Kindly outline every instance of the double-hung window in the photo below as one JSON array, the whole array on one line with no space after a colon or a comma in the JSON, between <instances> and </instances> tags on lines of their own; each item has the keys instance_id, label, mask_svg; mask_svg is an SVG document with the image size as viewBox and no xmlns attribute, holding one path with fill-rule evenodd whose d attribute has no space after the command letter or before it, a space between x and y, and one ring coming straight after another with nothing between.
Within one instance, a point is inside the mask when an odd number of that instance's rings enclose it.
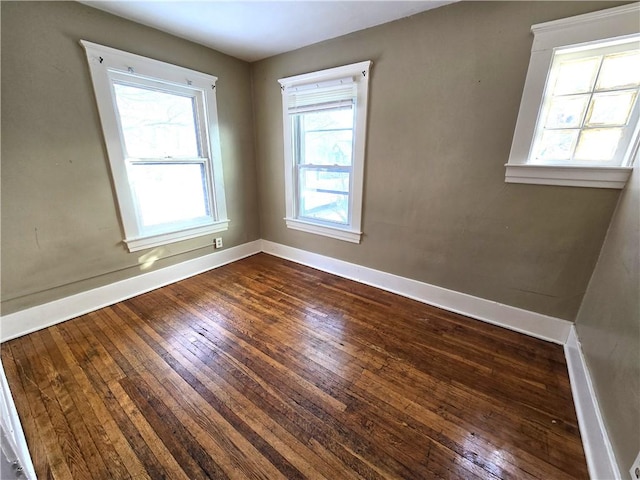
<instances>
[{"instance_id":1,"label":"double-hung window","mask_svg":"<svg viewBox=\"0 0 640 480\"><path fill-rule=\"evenodd\" d=\"M216 77L88 42L82 41L87 54L125 235L124 241L130 252L226 230L228 226L224 194L224 186L218 134L215 89Z\"/></svg>"},{"instance_id":2,"label":"double-hung window","mask_svg":"<svg viewBox=\"0 0 640 480\"><path fill-rule=\"evenodd\" d=\"M285 159L286 223L289 228L327 236L356 243L361 239L361 221L368 81L371 62L368 61L327 70L280 79L283 98L283 108Z\"/></svg>"},{"instance_id":3,"label":"double-hung window","mask_svg":"<svg viewBox=\"0 0 640 480\"><path fill-rule=\"evenodd\" d=\"M637 152L640 128L640 28L638 3L532 26L534 40L529 68L525 85L509 161L506 166L506 182L613 188L624 188Z\"/></svg>"}]
</instances>

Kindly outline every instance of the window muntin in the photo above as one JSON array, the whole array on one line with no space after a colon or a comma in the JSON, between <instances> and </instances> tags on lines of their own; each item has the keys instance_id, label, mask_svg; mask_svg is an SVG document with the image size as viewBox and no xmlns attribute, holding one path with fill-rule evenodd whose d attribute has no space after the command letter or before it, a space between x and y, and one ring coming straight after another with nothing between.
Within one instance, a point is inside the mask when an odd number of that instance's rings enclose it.
<instances>
[{"instance_id":1,"label":"window muntin","mask_svg":"<svg viewBox=\"0 0 640 480\"><path fill-rule=\"evenodd\" d=\"M626 161L631 141L636 130L638 104L637 99L640 82L640 54L637 38L627 42L588 48L565 48L556 50L545 89L543 105L536 129L530 160L532 164L557 164L574 165L587 164L603 166L620 166Z\"/></svg>"},{"instance_id":2,"label":"window muntin","mask_svg":"<svg viewBox=\"0 0 640 480\"><path fill-rule=\"evenodd\" d=\"M105 138L124 229L126 246L132 251L226 230L228 225L218 133L215 91L216 77L83 41L87 53Z\"/></svg>"},{"instance_id":3,"label":"window muntin","mask_svg":"<svg viewBox=\"0 0 640 480\"><path fill-rule=\"evenodd\" d=\"M366 121L369 62L361 63L278 80L282 84L285 151L285 181L287 205L286 224L291 228L359 243L360 238Z\"/></svg>"}]
</instances>

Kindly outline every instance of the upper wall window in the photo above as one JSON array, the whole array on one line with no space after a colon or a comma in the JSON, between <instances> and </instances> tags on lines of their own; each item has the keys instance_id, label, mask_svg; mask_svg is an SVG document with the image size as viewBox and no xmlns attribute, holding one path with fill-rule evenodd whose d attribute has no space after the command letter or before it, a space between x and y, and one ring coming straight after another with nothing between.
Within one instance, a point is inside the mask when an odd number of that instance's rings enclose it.
<instances>
[{"instance_id":1,"label":"upper wall window","mask_svg":"<svg viewBox=\"0 0 640 480\"><path fill-rule=\"evenodd\" d=\"M628 178L638 142L640 103L638 99L640 84L640 41L638 17L638 4L532 26L535 38L506 175L506 182L614 188L622 188Z\"/></svg>"},{"instance_id":2,"label":"upper wall window","mask_svg":"<svg viewBox=\"0 0 640 480\"><path fill-rule=\"evenodd\" d=\"M372 63L368 61L341 67L280 79L283 97L283 109L285 158L286 224L290 228L357 243L361 240L361 220L369 70Z\"/></svg>"},{"instance_id":3,"label":"upper wall window","mask_svg":"<svg viewBox=\"0 0 640 480\"><path fill-rule=\"evenodd\" d=\"M125 235L124 241L130 252L221 231L228 229L221 158L219 143L215 89L216 77L88 42L82 41L88 59Z\"/></svg>"},{"instance_id":4,"label":"upper wall window","mask_svg":"<svg viewBox=\"0 0 640 480\"><path fill-rule=\"evenodd\" d=\"M546 87L543 105L536 129L530 162L534 164L598 165L619 166L627 163L639 110L637 98L640 81L640 51L636 41L614 45L591 48L571 48L558 50L555 54Z\"/></svg>"}]
</instances>

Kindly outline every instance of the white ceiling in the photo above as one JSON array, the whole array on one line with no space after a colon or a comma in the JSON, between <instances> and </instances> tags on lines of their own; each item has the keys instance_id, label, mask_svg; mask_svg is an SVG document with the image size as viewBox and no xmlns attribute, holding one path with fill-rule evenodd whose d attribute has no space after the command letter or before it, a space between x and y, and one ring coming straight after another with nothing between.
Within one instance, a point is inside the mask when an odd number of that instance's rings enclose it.
<instances>
[{"instance_id":1,"label":"white ceiling","mask_svg":"<svg viewBox=\"0 0 640 480\"><path fill-rule=\"evenodd\" d=\"M246 61L254 61L408 16L456 1L419 0L335 1L331 0L317 1L276 1L216 0L184 1L172 0L128 1L80 0L82 3L198 43Z\"/></svg>"}]
</instances>

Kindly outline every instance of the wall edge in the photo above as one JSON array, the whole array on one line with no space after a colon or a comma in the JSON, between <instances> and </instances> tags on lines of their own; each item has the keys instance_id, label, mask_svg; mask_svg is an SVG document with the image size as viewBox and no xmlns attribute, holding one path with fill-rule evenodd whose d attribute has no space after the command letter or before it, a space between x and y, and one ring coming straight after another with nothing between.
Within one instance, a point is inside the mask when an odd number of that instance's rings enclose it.
<instances>
[{"instance_id":1,"label":"wall edge","mask_svg":"<svg viewBox=\"0 0 640 480\"><path fill-rule=\"evenodd\" d=\"M572 324L564 349L572 393L589 472L592 479L604 479L621 480L622 476L618 468L611 442L606 429L587 365L580 344L575 326Z\"/></svg>"}]
</instances>

